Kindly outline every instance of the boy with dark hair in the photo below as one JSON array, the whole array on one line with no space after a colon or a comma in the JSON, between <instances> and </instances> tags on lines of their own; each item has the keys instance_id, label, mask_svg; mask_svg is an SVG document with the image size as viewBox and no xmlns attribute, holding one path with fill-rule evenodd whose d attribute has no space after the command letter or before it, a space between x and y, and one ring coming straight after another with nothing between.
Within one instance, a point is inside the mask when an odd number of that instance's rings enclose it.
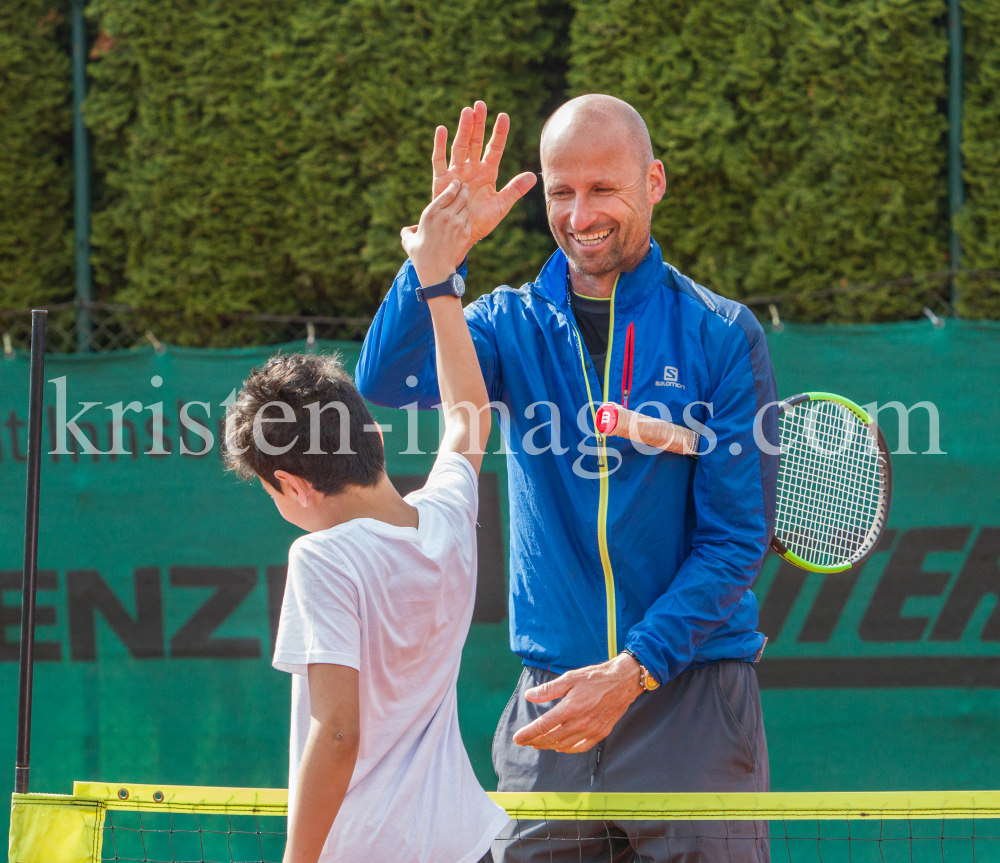
<instances>
[{"instance_id":1,"label":"boy with dark hair","mask_svg":"<svg viewBox=\"0 0 1000 863\"><path fill-rule=\"evenodd\" d=\"M477 477L491 423L486 389L463 313L455 267L469 241L468 187L455 181L424 210L418 227L403 230L403 244L417 269L433 319L445 430L437 460L424 488L402 499L388 479L379 430L346 372L335 358L298 355L274 358L249 376L228 418L227 459L242 477L259 477L284 519L310 532L292 544L273 664L293 674L288 837L284 863L382 863L473 863L491 860L489 845L510 819L478 786L458 728L456 688L461 652L471 622L476 586Z\"/></svg>"}]
</instances>

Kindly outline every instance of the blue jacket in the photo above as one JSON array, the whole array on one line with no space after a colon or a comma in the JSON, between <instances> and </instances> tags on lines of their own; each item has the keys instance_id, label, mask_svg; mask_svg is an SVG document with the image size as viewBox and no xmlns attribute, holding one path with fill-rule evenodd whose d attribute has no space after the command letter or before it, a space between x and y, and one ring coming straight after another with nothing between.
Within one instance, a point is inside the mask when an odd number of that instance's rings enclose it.
<instances>
[{"instance_id":1,"label":"blue jacket","mask_svg":"<svg viewBox=\"0 0 1000 863\"><path fill-rule=\"evenodd\" d=\"M497 403L506 444L510 511L510 647L526 664L559 672L602 662L630 649L662 684L690 667L728 659L752 661L762 649L756 601L750 587L758 573L773 530L778 459L755 446L753 427L758 411L776 400L774 377L764 332L748 308L709 292L665 263L656 242L635 272L621 274L614 289L609 344L602 389L576 325L567 290L567 258L557 250L534 282L517 290L503 286L471 303L465 311L491 400ZM423 409L439 404L431 317L414 292L419 283L410 261L399 272L366 337L356 375L360 392L373 403L396 408L416 400ZM593 411L604 399L682 422L685 410L717 436L715 447L706 433L698 459L668 453L644 454L625 438L596 436ZM768 441L777 441L777 413L773 407L763 411L759 423Z\"/></svg>"}]
</instances>

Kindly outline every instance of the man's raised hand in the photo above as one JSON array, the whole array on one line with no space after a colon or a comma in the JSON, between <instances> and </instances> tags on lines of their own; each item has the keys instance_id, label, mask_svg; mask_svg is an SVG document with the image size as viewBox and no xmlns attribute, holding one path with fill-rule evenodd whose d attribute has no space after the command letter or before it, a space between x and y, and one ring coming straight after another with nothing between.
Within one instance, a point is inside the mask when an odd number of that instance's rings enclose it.
<instances>
[{"instance_id":1,"label":"man's raised hand","mask_svg":"<svg viewBox=\"0 0 1000 863\"><path fill-rule=\"evenodd\" d=\"M483 153L487 113L487 105L478 100L472 108L463 108L452 148L450 165L446 159L448 134L445 126L438 126L435 132L432 159L433 177L432 198L436 198L454 179L470 187L469 205L472 227L469 247L485 237L499 224L517 201L534 186L537 177L529 172L516 175L499 193L496 188L499 166L508 135L510 124L508 115L502 113L497 116L490 140Z\"/></svg>"}]
</instances>

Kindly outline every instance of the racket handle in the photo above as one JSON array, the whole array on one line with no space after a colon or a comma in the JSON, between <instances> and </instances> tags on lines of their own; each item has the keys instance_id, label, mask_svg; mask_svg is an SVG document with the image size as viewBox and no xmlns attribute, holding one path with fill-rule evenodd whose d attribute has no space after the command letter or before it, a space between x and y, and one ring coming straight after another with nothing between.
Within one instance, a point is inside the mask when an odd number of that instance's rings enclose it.
<instances>
[{"instance_id":1,"label":"racket handle","mask_svg":"<svg viewBox=\"0 0 1000 863\"><path fill-rule=\"evenodd\" d=\"M700 442L700 435L686 427L634 412L614 403L608 402L601 405L597 412L597 430L603 434L623 437L661 450L683 455L697 455Z\"/></svg>"}]
</instances>

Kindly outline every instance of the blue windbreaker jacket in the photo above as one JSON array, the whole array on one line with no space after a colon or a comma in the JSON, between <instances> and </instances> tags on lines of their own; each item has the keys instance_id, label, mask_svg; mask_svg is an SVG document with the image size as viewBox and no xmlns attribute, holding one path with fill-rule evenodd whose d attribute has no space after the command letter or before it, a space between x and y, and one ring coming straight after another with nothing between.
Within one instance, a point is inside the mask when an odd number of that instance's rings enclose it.
<instances>
[{"instance_id":1,"label":"blue windbreaker jacket","mask_svg":"<svg viewBox=\"0 0 1000 863\"><path fill-rule=\"evenodd\" d=\"M754 418L768 441L777 441L774 376L763 330L747 307L713 294L665 263L656 242L635 272L621 274L615 287L603 389L577 329L567 291L567 260L560 250L549 259L536 281L517 290L504 286L470 304L465 311L490 397L500 414L506 444L510 511L510 647L526 664L560 672L605 661L630 649L662 684L690 667L728 659L753 661L764 647L752 586L773 530L778 459L755 445ZM366 337L356 375L360 392L376 405L432 408L439 404L431 317L414 292L419 283L409 260L399 272ZM604 399L680 423L687 416L707 426L698 459L667 453L640 452L628 439L595 435L594 411Z\"/></svg>"}]
</instances>

